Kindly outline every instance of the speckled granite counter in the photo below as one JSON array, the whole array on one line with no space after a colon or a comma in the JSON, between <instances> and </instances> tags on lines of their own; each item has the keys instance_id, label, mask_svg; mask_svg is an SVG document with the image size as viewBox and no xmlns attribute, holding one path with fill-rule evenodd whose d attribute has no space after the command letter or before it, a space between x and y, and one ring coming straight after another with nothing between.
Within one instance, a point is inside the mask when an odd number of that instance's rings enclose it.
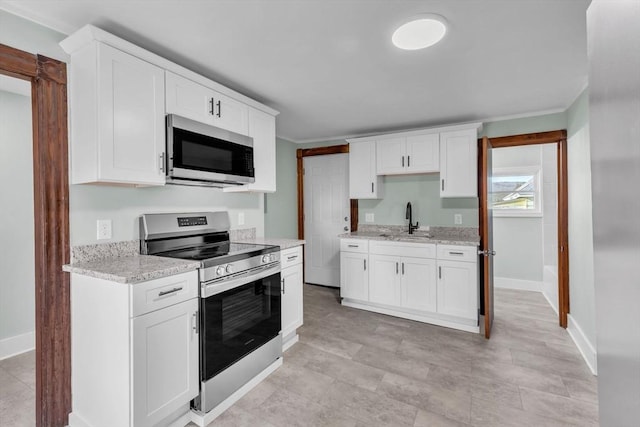
<instances>
[{"instance_id":1,"label":"speckled granite counter","mask_svg":"<svg viewBox=\"0 0 640 427\"><path fill-rule=\"evenodd\" d=\"M102 279L120 283L137 283L173 275L189 271L196 270L201 264L198 262L162 257L141 255L130 255L120 257L96 259L90 261L78 262L63 266L63 271Z\"/></svg>"},{"instance_id":2,"label":"speckled granite counter","mask_svg":"<svg viewBox=\"0 0 640 427\"><path fill-rule=\"evenodd\" d=\"M445 244L467 246L478 246L480 242L477 228L467 227L430 227L429 231L423 230L417 230L411 235L408 234L406 226L384 225L368 225L364 224L360 226L358 231L339 235L340 238L351 238L373 240L410 242L417 243L424 243Z\"/></svg>"},{"instance_id":3,"label":"speckled granite counter","mask_svg":"<svg viewBox=\"0 0 640 427\"><path fill-rule=\"evenodd\" d=\"M200 266L199 262L154 256L139 255L140 241L135 239L130 241L112 242L97 244L75 246L71 248L71 263L66 265L62 266L63 271L102 279L120 283L136 283L160 278L194 270Z\"/></svg>"},{"instance_id":4,"label":"speckled granite counter","mask_svg":"<svg viewBox=\"0 0 640 427\"><path fill-rule=\"evenodd\" d=\"M269 245L275 245L280 246L282 250L298 246L305 244L305 240L292 239L276 238L248 238L244 239L232 240L233 242L242 243L256 244Z\"/></svg>"}]
</instances>

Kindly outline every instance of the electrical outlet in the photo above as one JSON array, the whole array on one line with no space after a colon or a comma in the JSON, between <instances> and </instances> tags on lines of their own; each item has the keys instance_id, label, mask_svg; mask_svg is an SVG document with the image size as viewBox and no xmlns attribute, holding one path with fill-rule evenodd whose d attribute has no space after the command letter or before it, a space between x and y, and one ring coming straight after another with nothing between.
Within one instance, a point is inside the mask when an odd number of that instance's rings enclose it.
<instances>
[{"instance_id":1,"label":"electrical outlet","mask_svg":"<svg viewBox=\"0 0 640 427\"><path fill-rule=\"evenodd\" d=\"M454 217L454 223L457 225L461 225L462 223L462 215L460 214L455 214Z\"/></svg>"},{"instance_id":2,"label":"electrical outlet","mask_svg":"<svg viewBox=\"0 0 640 427\"><path fill-rule=\"evenodd\" d=\"M365 216L365 222L369 223L373 223L374 221L374 213L366 213Z\"/></svg>"},{"instance_id":3,"label":"electrical outlet","mask_svg":"<svg viewBox=\"0 0 640 427\"><path fill-rule=\"evenodd\" d=\"M106 219L102 220L97 220L97 240L112 239L112 223L110 219Z\"/></svg>"},{"instance_id":4,"label":"electrical outlet","mask_svg":"<svg viewBox=\"0 0 640 427\"><path fill-rule=\"evenodd\" d=\"M245 216L244 212L240 212L238 215L238 225L244 225L245 223Z\"/></svg>"}]
</instances>

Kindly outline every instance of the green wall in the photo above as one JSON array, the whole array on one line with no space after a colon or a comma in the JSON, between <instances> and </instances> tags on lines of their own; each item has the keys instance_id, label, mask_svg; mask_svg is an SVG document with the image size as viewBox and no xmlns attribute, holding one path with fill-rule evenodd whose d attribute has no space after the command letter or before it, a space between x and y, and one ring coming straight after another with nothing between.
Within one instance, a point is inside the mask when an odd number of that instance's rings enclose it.
<instances>
[{"instance_id":1,"label":"green wall","mask_svg":"<svg viewBox=\"0 0 640 427\"><path fill-rule=\"evenodd\" d=\"M427 174L423 175L409 175L387 176L383 177L384 198L379 200L359 200L359 224L365 224L365 214L374 213L374 224L381 224L402 225L406 224L405 214L407 202L411 202L414 221L419 221L420 225L454 226L454 214L461 214L463 218L462 226L478 226L478 198L448 199L440 198L439 182L439 174Z\"/></svg>"},{"instance_id":2,"label":"green wall","mask_svg":"<svg viewBox=\"0 0 640 427\"><path fill-rule=\"evenodd\" d=\"M297 238L297 174L296 151L299 146L292 142L278 138L276 142L276 184L277 192L265 194L265 236L277 238Z\"/></svg>"},{"instance_id":3,"label":"green wall","mask_svg":"<svg viewBox=\"0 0 640 427\"><path fill-rule=\"evenodd\" d=\"M567 112L556 113L529 117L488 122L484 123L482 135L480 136L496 137L548 131L566 129L567 125Z\"/></svg>"}]
</instances>

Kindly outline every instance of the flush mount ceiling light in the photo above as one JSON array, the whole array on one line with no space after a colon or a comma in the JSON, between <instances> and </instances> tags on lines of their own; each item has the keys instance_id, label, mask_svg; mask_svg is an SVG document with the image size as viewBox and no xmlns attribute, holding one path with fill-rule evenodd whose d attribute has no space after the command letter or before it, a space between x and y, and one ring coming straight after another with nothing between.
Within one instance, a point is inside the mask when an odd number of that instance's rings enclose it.
<instances>
[{"instance_id":1,"label":"flush mount ceiling light","mask_svg":"<svg viewBox=\"0 0 640 427\"><path fill-rule=\"evenodd\" d=\"M400 49L409 50L417 50L432 46L437 43L443 38L447 30L446 21L442 16L430 14L431 15L422 15L415 17L410 21L402 25L393 33L392 40L393 44Z\"/></svg>"}]
</instances>

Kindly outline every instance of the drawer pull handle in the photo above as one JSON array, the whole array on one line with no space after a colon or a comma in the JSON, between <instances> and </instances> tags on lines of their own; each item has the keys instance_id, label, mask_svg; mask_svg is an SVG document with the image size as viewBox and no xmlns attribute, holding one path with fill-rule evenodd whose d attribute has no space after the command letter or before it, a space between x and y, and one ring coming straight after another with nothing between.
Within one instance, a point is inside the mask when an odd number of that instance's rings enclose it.
<instances>
[{"instance_id":1,"label":"drawer pull handle","mask_svg":"<svg viewBox=\"0 0 640 427\"><path fill-rule=\"evenodd\" d=\"M288 255L287 260L292 260L297 258L299 256L297 255L291 255L293 256L289 256Z\"/></svg>"},{"instance_id":2,"label":"drawer pull handle","mask_svg":"<svg viewBox=\"0 0 640 427\"><path fill-rule=\"evenodd\" d=\"M359 246L360 245L350 244L349 243L348 247L353 248L358 248Z\"/></svg>"},{"instance_id":3,"label":"drawer pull handle","mask_svg":"<svg viewBox=\"0 0 640 427\"><path fill-rule=\"evenodd\" d=\"M175 293L183 289L183 287L178 287L170 290L164 291L162 291L158 293L158 297L160 297Z\"/></svg>"},{"instance_id":4,"label":"drawer pull handle","mask_svg":"<svg viewBox=\"0 0 640 427\"><path fill-rule=\"evenodd\" d=\"M282 294L283 294L287 293L284 291L286 291L285 286L285 278L283 278L281 279L282 289Z\"/></svg>"},{"instance_id":5,"label":"drawer pull handle","mask_svg":"<svg viewBox=\"0 0 640 427\"><path fill-rule=\"evenodd\" d=\"M462 252L451 252L450 250L449 254L452 255L464 255L464 253Z\"/></svg>"}]
</instances>

